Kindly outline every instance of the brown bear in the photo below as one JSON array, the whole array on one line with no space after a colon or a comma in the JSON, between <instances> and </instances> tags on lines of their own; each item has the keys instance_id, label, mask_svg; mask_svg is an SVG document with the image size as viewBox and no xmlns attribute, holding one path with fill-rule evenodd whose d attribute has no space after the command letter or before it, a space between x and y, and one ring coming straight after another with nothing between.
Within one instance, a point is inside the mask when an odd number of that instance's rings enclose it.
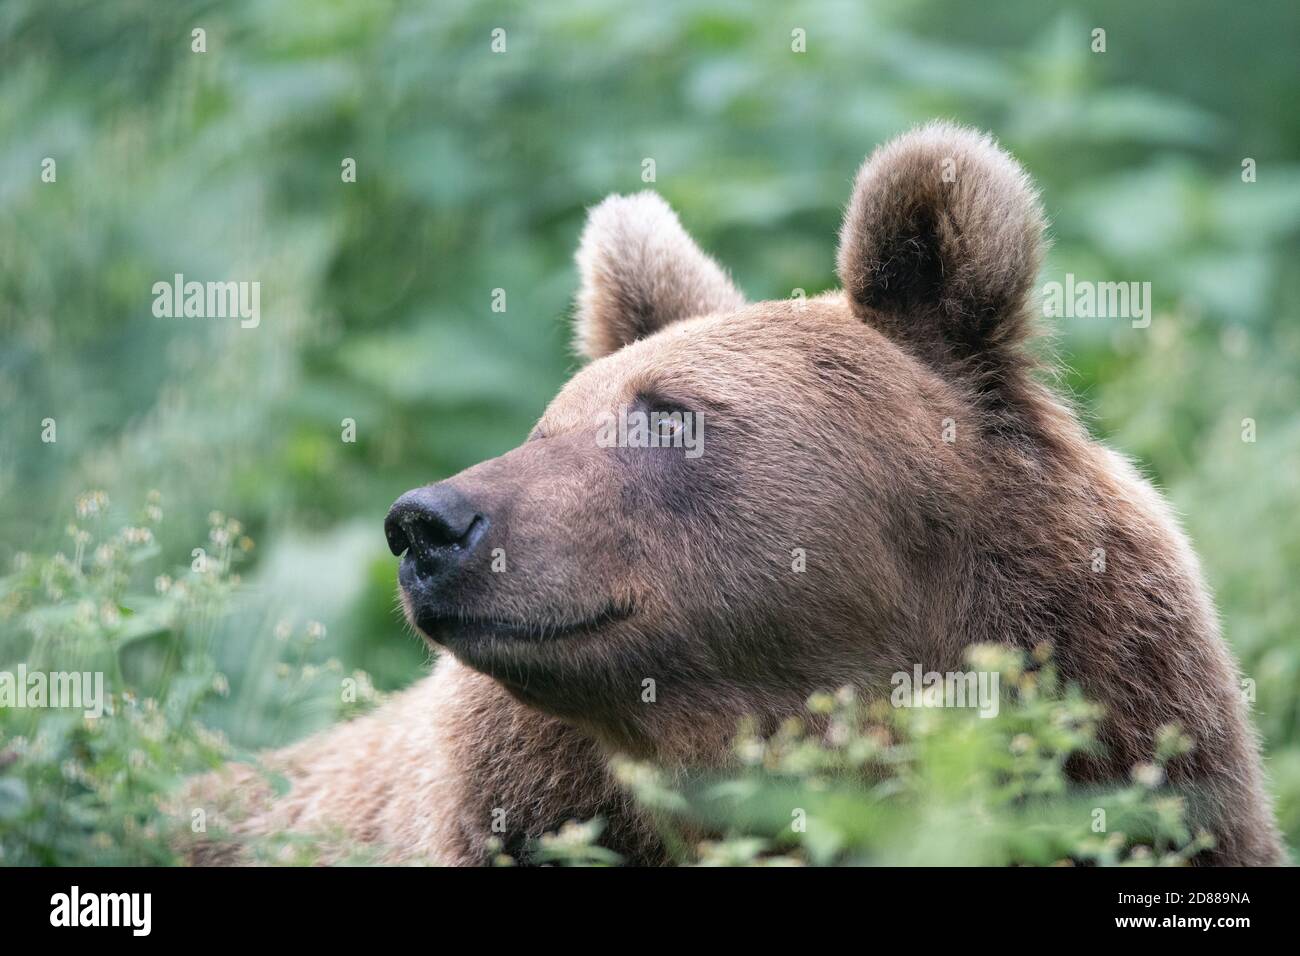
<instances>
[{"instance_id":1,"label":"brown bear","mask_svg":"<svg viewBox=\"0 0 1300 956\"><path fill-rule=\"evenodd\" d=\"M1045 223L1036 191L1023 170L986 135L933 123L880 147L860 169L839 237L840 292L750 305L654 193L609 198L592 210L579 249L578 347L592 361L571 379L521 447L398 499L385 524L408 620L443 652L433 675L371 714L266 758L291 781L286 796L261 800L239 826L251 832L338 830L381 849L382 859L477 864L490 858L496 820L508 853L571 818L604 817L606 844L637 864L664 860L655 829L611 778L606 760L625 753L671 768L724 765L742 716L769 728L802 711L812 692L850 685L867 697L888 695L893 672L958 670L968 645L993 641L1025 650L1049 641L1062 674L1105 708L1101 752L1070 766L1080 782L1119 780L1152 756L1158 727L1176 722L1196 743L1169 767L1171 781L1192 793L1191 813L1217 840L1202 862L1269 865L1283 859L1253 733L1196 559L1160 496L1124 458L1091 440L1068 406L1040 381L1028 342ZM230 768L198 793L266 792L252 769ZM601 441L606 423L640 414L644 441ZM801 574L790 570L796 548L806 556ZM642 700L646 679L655 681L655 703Z\"/></svg>"}]
</instances>

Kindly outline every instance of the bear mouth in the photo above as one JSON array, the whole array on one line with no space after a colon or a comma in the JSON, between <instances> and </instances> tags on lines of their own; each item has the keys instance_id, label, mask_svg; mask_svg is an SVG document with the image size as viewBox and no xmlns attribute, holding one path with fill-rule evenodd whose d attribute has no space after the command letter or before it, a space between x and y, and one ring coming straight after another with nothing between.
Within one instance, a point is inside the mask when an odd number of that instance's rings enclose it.
<instances>
[{"instance_id":1,"label":"bear mouth","mask_svg":"<svg viewBox=\"0 0 1300 956\"><path fill-rule=\"evenodd\" d=\"M597 614L574 621L557 621L540 618L527 621L480 615L458 610L424 609L412 608L408 607L408 615L417 630L431 642L450 648L493 638L515 641L544 642L590 634L631 616L632 608L618 608L612 605Z\"/></svg>"}]
</instances>

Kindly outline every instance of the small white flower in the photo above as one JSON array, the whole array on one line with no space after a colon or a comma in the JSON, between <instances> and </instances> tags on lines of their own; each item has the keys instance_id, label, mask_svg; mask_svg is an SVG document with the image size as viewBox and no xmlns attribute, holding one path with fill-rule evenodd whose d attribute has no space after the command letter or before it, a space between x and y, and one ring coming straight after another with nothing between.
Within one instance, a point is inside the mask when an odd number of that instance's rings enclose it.
<instances>
[{"instance_id":1,"label":"small white flower","mask_svg":"<svg viewBox=\"0 0 1300 956\"><path fill-rule=\"evenodd\" d=\"M103 626L110 629L118 627L121 622L121 614L119 608L114 604L110 602L105 602L100 609L100 621Z\"/></svg>"},{"instance_id":2,"label":"small white flower","mask_svg":"<svg viewBox=\"0 0 1300 956\"><path fill-rule=\"evenodd\" d=\"M1164 773L1161 767L1152 763L1141 763L1134 766L1131 771L1132 780L1147 788L1157 788L1164 780Z\"/></svg>"}]
</instances>

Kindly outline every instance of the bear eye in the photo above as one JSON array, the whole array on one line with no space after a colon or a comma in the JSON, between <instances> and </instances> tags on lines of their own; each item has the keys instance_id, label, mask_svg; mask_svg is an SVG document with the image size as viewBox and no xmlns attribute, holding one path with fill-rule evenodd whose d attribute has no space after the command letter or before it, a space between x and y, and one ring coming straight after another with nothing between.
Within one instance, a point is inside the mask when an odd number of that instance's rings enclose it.
<instances>
[{"instance_id":1,"label":"bear eye","mask_svg":"<svg viewBox=\"0 0 1300 956\"><path fill-rule=\"evenodd\" d=\"M684 423L680 415L664 415L658 419L657 427L659 438L673 438L682 432L684 427Z\"/></svg>"}]
</instances>

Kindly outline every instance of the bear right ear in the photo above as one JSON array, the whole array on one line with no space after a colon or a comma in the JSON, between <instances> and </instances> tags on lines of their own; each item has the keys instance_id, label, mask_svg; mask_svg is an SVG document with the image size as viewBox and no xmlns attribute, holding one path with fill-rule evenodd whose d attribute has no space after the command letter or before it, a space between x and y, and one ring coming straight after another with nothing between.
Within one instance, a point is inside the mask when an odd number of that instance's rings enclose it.
<instances>
[{"instance_id":1,"label":"bear right ear","mask_svg":"<svg viewBox=\"0 0 1300 956\"><path fill-rule=\"evenodd\" d=\"M842 226L838 256L838 273L854 313L935 368L975 378L983 390L1006 381L1013 369L1027 361L1020 346L1030 331L1028 298L1042 259L1044 220L1036 189L1020 165L987 136L959 126L932 122L880 146L860 168Z\"/></svg>"},{"instance_id":2,"label":"bear right ear","mask_svg":"<svg viewBox=\"0 0 1300 956\"><path fill-rule=\"evenodd\" d=\"M676 321L697 316L736 310L746 301L716 262L705 254L686 233L671 208L656 193L647 191L631 196L611 196L590 210L576 257L581 279L576 318L576 348L592 360L607 355Z\"/></svg>"}]
</instances>

